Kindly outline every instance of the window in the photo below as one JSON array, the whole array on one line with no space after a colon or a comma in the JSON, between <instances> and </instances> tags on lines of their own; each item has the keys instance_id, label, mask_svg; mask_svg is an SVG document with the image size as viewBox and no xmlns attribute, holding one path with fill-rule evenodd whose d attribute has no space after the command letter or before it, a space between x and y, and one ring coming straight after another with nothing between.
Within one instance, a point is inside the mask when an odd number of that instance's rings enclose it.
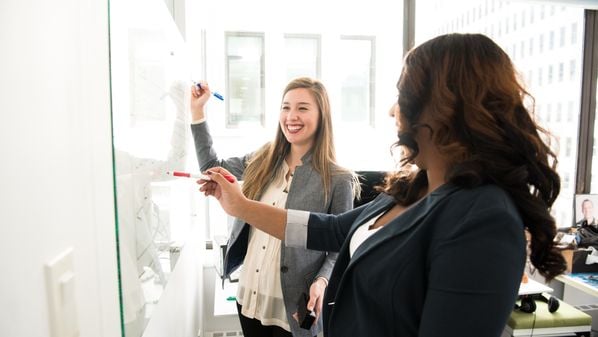
<instances>
[{"instance_id":1,"label":"window","mask_svg":"<svg viewBox=\"0 0 598 337\"><path fill-rule=\"evenodd\" d=\"M341 55L345 56L339 60L341 67L346 70L341 78L341 114L343 122L357 122L366 123L373 125L374 121L373 118L374 104L373 95L374 91L375 75L373 71L375 68L375 39L371 37L347 36L341 38Z\"/></svg>"},{"instance_id":2,"label":"window","mask_svg":"<svg viewBox=\"0 0 598 337\"><path fill-rule=\"evenodd\" d=\"M319 35L299 34L285 34L284 59L286 62L286 79L289 81L294 78L299 77L306 76L314 78L321 78L321 39Z\"/></svg>"},{"instance_id":3,"label":"window","mask_svg":"<svg viewBox=\"0 0 598 337\"><path fill-rule=\"evenodd\" d=\"M541 54L544 50L544 34L540 34L539 39L539 51Z\"/></svg>"},{"instance_id":4,"label":"window","mask_svg":"<svg viewBox=\"0 0 598 337\"><path fill-rule=\"evenodd\" d=\"M556 113L556 122L561 122L562 115L562 111L561 110L562 105L559 101L557 104Z\"/></svg>"},{"instance_id":5,"label":"window","mask_svg":"<svg viewBox=\"0 0 598 337\"><path fill-rule=\"evenodd\" d=\"M226 125L230 127L235 127L245 123L256 124L254 123L264 124L264 89L265 85L264 80L264 38L263 34L255 33L241 33L231 32L226 34L226 93L227 106L226 117L227 115Z\"/></svg>"},{"instance_id":6,"label":"window","mask_svg":"<svg viewBox=\"0 0 598 337\"><path fill-rule=\"evenodd\" d=\"M572 138L570 137L566 137L565 155L565 157L571 157L572 151L573 153L572 149L573 145L572 144Z\"/></svg>"}]
</instances>

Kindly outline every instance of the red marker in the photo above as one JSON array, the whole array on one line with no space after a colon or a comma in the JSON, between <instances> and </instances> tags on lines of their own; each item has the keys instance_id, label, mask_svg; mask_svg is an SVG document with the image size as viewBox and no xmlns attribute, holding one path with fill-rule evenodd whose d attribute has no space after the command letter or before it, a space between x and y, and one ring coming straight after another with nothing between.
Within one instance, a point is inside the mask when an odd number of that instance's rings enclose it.
<instances>
[{"instance_id":1,"label":"red marker","mask_svg":"<svg viewBox=\"0 0 598 337\"><path fill-rule=\"evenodd\" d=\"M168 171L167 174L177 177L196 178L198 179L211 180L211 176L200 173L191 173L179 171L171 171L173 172ZM225 174L223 175L225 179L232 183L236 180L235 179L232 175Z\"/></svg>"}]
</instances>

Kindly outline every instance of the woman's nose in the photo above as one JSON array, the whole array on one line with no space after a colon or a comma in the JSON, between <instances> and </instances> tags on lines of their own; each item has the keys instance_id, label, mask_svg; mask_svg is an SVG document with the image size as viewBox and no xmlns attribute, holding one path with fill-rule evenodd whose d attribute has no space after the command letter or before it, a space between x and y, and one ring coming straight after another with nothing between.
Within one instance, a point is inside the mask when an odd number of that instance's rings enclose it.
<instances>
[{"instance_id":1,"label":"woman's nose","mask_svg":"<svg viewBox=\"0 0 598 337\"><path fill-rule=\"evenodd\" d=\"M389 112L388 112L390 117L395 117L395 115L398 111L397 112L398 108L398 104L396 103L394 103L389 110Z\"/></svg>"},{"instance_id":2,"label":"woman's nose","mask_svg":"<svg viewBox=\"0 0 598 337\"><path fill-rule=\"evenodd\" d=\"M292 120L296 119L298 115L296 110L294 109L290 109L287 114L287 120Z\"/></svg>"}]
</instances>

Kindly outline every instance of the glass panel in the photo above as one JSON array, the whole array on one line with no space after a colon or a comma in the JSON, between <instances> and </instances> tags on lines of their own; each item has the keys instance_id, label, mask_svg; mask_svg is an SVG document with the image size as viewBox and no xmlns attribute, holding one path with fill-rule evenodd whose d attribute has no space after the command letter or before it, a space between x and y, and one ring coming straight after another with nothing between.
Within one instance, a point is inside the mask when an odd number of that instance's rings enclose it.
<instances>
[{"instance_id":1,"label":"glass panel","mask_svg":"<svg viewBox=\"0 0 598 337\"><path fill-rule=\"evenodd\" d=\"M523 2L487 1L482 3L472 0L456 2L428 0L417 2L416 25L416 41L420 42L439 34L454 32L467 32L482 33L494 39L510 56L518 70L528 90L535 99L535 117L539 124L551 132L558 142L552 146L557 151L559 163L557 169L561 177L561 192L553 207L553 214L559 227L570 227L573 222L573 198L575 191L573 180L575 176L577 149L573 140L577 140L579 117L581 76L579 67L582 57L582 42L577 36L583 36L582 31L584 17L583 8L576 6L564 6L538 2L529 3ZM483 14L475 16L469 14L476 11Z\"/></svg>"},{"instance_id":2,"label":"glass panel","mask_svg":"<svg viewBox=\"0 0 598 337\"><path fill-rule=\"evenodd\" d=\"M195 204L196 186L192 180L177 180L166 173L177 169L183 171L188 167L187 160L194 160L194 156L188 156L190 135L188 113L185 109L185 92L189 86L188 65L183 39L174 24L167 8L162 0L128 0L124 1L110 1L110 44L113 141L119 263L119 285L122 296L121 307L125 337L136 337L141 336L161 298L163 292L192 227L191 214Z\"/></svg>"},{"instance_id":3,"label":"glass panel","mask_svg":"<svg viewBox=\"0 0 598 337\"><path fill-rule=\"evenodd\" d=\"M341 80L341 98L342 102L341 109L342 120L345 122L369 122L373 107L373 99L372 95L374 82L373 83L375 65L373 58L374 43L373 38L348 38L346 37L341 40L341 53L346 56L341 60L344 71Z\"/></svg>"},{"instance_id":4,"label":"glass panel","mask_svg":"<svg viewBox=\"0 0 598 337\"><path fill-rule=\"evenodd\" d=\"M287 82L296 77L301 77L305 76L315 78L320 78L320 36L312 36L290 35L286 34L285 38L284 55L284 59L286 63Z\"/></svg>"},{"instance_id":5,"label":"glass panel","mask_svg":"<svg viewBox=\"0 0 598 337\"><path fill-rule=\"evenodd\" d=\"M264 45L264 41L263 34L227 33L226 41L227 49L226 53L227 77L227 126L238 126L242 123L258 123L263 124L264 120L264 110L263 106L264 96L264 69L263 65Z\"/></svg>"}]
</instances>

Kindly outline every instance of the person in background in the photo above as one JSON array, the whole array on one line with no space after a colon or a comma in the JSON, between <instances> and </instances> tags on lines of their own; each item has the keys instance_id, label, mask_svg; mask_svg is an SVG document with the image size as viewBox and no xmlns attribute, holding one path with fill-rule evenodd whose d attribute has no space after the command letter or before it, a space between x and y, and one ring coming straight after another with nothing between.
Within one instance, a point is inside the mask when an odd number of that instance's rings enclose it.
<instances>
[{"instance_id":1,"label":"person in background","mask_svg":"<svg viewBox=\"0 0 598 337\"><path fill-rule=\"evenodd\" d=\"M336 164L329 99L324 85L319 81L309 78L298 78L291 81L284 90L280 110L279 123L274 140L266 144L253 153L240 157L219 159L212 146L212 139L205 119L204 106L210 96L209 86L204 81L191 88L192 131L201 171L217 166L224 167L239 180L243 180L243 193L248 198L276 208L291 208L324 213L338 214L353 207L354 192L357 187L353 173ZM293 316L297 311L297 305L303 293L310 296L308 306L319 315L323 301L323 297L337 254L307 250L303 247L287 247L283 241L247 225L243 219L237 218L232 226L224 262L224 278L228 276L242 264L237 296L237 304L240 321L244 336L251 337L280 336L315 336L323 328L320 317L309 330L300 328Z\"/></svg>"},{"instance_id":2,"label":"person in background","mask_svg":"<svg viewBox=\"0 0 598 337\"><path fill-rule=\"evenodd\" d=\"M340 215L331 215L292 209L282 210L244 198L236 182L228 182L222 177L228 171L223 168L209 169L210 180L198 180L202 193L216 197L225 211L257 228L285 241L285 245L340 252L324 298L324 335L328 337L355 336L447 337L456 336L499 337L515 304L526 259L525 230L531 235L530 262L548 281L566 270L565 261L552 242L557 229L549 211L560 191L560 180L555 168L557 158L542 136L543 130L535 122L525 103L531 97L517 79L516 72L507 54L488 37L478 34L449 34L436 37L411 50L406 56L398 84L398 106L392 110L398 130L398 141L394 144L404 152L398 171L387 175L382 191L375 200Z\"/></svg>"},{"instance_id":3,"label":"person in background","mask_svg":"<svg viewBox=\"0 0 598 337\"><path fill-rule=\"evenodd\" d=\"M578 247L586 248L591 247L598 248L598 224L593 214L593 202L589 199L583 199L581 206L581 210L583 217L571 230L575 235L575 240Z\"/></svg>"},{"instance_id":4,"label":"person in background","mask_svg":"<svg viewBox=\"0 0 598 337\"><path fill-rule=\"evenodd\" d=\"M581 212L583 216L581 220L577 222L575 227L578 228L588 226L592 226L596 228L598 228L598 224L593 214L593 204L591 200L589 199L584 199L581 204Z\"/></svg>"}]
</instances>

